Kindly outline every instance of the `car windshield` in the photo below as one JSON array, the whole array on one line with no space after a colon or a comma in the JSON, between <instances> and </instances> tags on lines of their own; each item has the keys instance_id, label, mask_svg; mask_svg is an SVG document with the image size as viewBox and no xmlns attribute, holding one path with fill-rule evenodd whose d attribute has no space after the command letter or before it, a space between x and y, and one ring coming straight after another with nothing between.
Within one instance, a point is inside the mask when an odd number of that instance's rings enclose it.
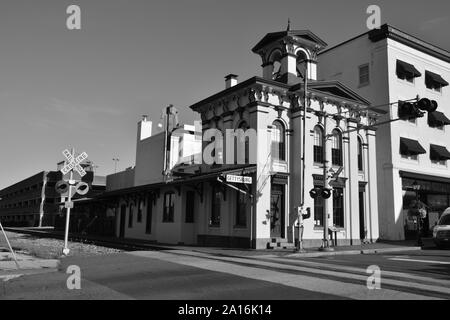
<instances>
[{"instance_id":1,"label":"car windshield","mask_svg":"<svg viewBox=\"0 0 450 320\"><path fill-rule=\"evenodd\" d=\"M441 218L439 224L440 225L450 225L450 214L448 214L442 217Z\"/></svg>"}]
</instances>

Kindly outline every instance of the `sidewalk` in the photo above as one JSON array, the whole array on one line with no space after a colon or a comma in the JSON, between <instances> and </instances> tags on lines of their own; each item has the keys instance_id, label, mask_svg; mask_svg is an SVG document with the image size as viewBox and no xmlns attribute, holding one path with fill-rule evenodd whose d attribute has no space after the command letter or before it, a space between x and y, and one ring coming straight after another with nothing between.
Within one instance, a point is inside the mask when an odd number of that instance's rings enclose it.
<instances>
[{"instance_id":1,"label":"sidewalk","mask_svg":"<svg viewBox=\"0 0 450 320\"><path fill-rule=\"evenodd\" d=\"M374 254L390 252L413 251L422 250L422 248L417 246L414 241L397 241L399 242L365 244L365 245L346 246L334 247L332 252L323 252L319 251L319 248L306 248L304 252L300 253L290 249L277 250L271 249L256 250L250 249L213 248L209 247L179 246L162 246L154 245L162 249L174 249L197 252L206 253L215 255L243 257L252 256L256 257L273 256L296 258L305 258L326 256L339 255L368 254Z\"/></svg>"},{"instance_id":2,"label":"sidewalk","mask_svg":"<svg viewBox=\"0 0 450 320\"><path fill-rule=\"evenodd\" d=\"M17 269L17 266L10 252L1 247L0 256L0 280L6 281L12 278L24 275L42 273L52 272L57 270L59 265L59 260L55 259L39 259L26 254L16 253L16 258L17 258L20 269Z\"/></svg>"},{"instance_id":3,"label":"sidewalk","mask_svg":"<svg viewBox=\"0 0 450 320\"><path fill-rule=\"evenodd\" d=\"M373 254L390 252L411 251L433 248L434 245L431 239L423 239L425 245L422 248L417 245L415 240L395 241L385 241L369 244L349 246L342 246L334 247L334 252L322 252L317 248L306 248L302 254L291 249L263 249L257 250L251 249L229 248L207 247L180 245L154 243L143 240L131 239L121 239L108 237L94 236L84 236L72 234L68 237L72 240L78 240L83 239L83 242L87 242L94 241L106 246L117 247L127 250L137 250L141 249L152 250L179 250L192 251L216 255L245 257L248 256L282 256L303 258L336 255L369 254ZM51 230L22 229L6 228L12 232L16 231L24 233L37 234L41 236L47 235L50 237L60 238L63 236L62 232L55 232Z\"/></svg>"}]
</instances>

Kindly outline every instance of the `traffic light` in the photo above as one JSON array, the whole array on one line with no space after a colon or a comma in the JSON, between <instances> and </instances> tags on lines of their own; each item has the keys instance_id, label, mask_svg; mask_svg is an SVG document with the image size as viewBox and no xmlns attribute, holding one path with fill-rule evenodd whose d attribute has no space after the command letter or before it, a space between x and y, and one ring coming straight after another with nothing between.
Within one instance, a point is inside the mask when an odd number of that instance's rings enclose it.
<instances>
[{"instance_id":1,"label":"traffic light","mask_svg":"<svg viewBox=\"0 0 450 320\"><path fill-rule=\"evenodd\" d=\"M417 102L417 106L420 110L428 112L433 112L437 110L438 106L437 102L434 100L430 100L426 98L422 98Z\"/></svg>"},{"instance_id":2,"label":"traffic light","mask_svg":"<svg viewBox=\"0 0 450 320\"><path fill-rule=\"evenodd\" d=\"M405 120L410 120L418 118L423 117L425 112L433 112L437 110L438 106L437 102L433 100L430 100L426 98L423 98L413 103L409 102L402 102L404 101L399 102L398 115L400 119Z\"/></svg>"},{"instance_id":3,"label":"traffic light","mask_svg":"<svg viewBox=\"0 0 450 320\"><path fill-rule=\"evenodd\" d=\"M321 194L323 199L329 199L331 197L332 191L332 190L327 188L323 188Z\"/></svg>"}]
</instances>

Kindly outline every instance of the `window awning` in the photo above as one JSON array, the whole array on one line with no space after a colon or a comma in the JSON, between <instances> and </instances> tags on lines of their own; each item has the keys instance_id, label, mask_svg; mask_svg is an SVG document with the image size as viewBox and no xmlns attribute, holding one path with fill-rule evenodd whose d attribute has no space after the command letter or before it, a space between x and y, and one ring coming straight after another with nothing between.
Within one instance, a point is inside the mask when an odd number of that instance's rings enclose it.
<instances>
[{"instance_id":1,"label":"window awning","mask_svg":"<svg viewBox=\"0 0 450 320\"><path fill-rule=\"evenodd\" d=\"M447 149L447 148L443 146L435 145L431 144L430 147L430 158L433 160L450 160L450 153Z\"/></svg>"},{"instance_id":2,"label":"window awning","mask_svg":"<svg viewBox=\"0 0 450 320\"><path fill-rule=\"evenodd\" d=\"M437 111L435 111L428 114L428 122L430 126L441 126L450 125L450 119L447 118L444 113Z\"/></svg>"},{"instance_id":3,"label":"window awning","mask_svg":"<svg viewBox=\"0 0 450 320\"><path fill-rule=\"evenodd\" d=\"M449 84L448 82L443 79L440 75L429 71L426 71L425 74L425 81L428 83L435 83L442 87L448 86Z\"/></svg>"},{"instance_id":4,"label":"window awning","mask_svg":"<svg viewBox=\"0 0 450 320\"><path fill-rule=\"evenodd\" d=\"M402 154L407 155L413 155L424 154L427 152L426 151L420 144L417 140L414 140L406 138L400 138L400 150Z\"/></svg>"},{"instance_id":5,"label":"window awning","mask_svg":"<svg viewBox=\"0 0 450 320\"><path fill-rule=\"evenodd\" d=\"M421 74L414 66L414 65L408 63L400 60L397 60L397 74L402 75L407 75L411 77L419 77L422 75Z\"/></svg>"}]
</instances>

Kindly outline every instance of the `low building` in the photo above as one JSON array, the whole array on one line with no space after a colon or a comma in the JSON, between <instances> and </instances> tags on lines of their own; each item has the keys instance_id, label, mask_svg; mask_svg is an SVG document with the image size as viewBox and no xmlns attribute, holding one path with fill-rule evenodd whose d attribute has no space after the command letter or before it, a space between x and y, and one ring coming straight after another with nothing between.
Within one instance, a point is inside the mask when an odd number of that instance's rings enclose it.
<instances>
[{"instance_id":1,"label":"low building","mask_svg":"<svg viewBox=\"0 0 450 320\"><path fill-rule=\"evenodd\" d=\"M54 189L57 182L63 179L63 174L59 171L44 171L1 190L0 191L0 218L4 226L30 227L47 226L54 226L61 214L61 204L63 197ZM82 180L86 182L90 185L90 190L87 196L93 197L104 191L106 181L104 177L94 175L92 168L89 164L82 164L88 174ZM57 164L58 169L62 166L64 162ZM80 198L76 194L73 199Z\"/></svg>"},{"instance_id":2,"label":"low building","mask_svg":"<svg viewBox=\"0 0 450 320\"><path fill-rule=\"evenodd\" d=\"M412 203L418 200L426 205L428 214L425 220L425 232L433 226L444 209L450 206L450 172L449 167L450 151L450 91L448 84L450 77L450 52L445 50L389 25L384 25L379 29L374 29L335 46L319 54L319 78L339 80L360 94L368 98L372 104L387 112L378 120L383 122L399 118L399 101L411 100L419 97L437 101L439 106L437 111L414 120L399 120L380 126L377 135L378 199L380 223L380 235L382 239L401 240L409 236L416 237L416 220L410 209Z\"/></svg>"}]
</instances>

